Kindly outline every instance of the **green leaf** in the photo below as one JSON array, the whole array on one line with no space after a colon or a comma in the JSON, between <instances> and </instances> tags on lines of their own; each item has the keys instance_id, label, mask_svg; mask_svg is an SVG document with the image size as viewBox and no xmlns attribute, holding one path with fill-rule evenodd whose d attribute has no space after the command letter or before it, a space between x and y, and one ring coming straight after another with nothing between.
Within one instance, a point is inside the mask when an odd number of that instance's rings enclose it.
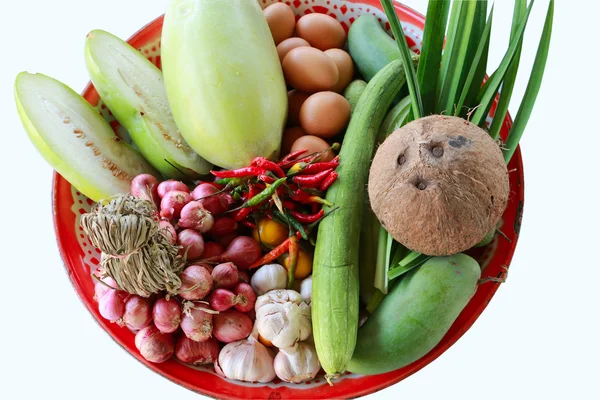
<instances>
[{"instance_id":1,"label":"green leaf","mask_svg":"<svg viewBox=\"0 0 600 400\"><path fill-rule=\"evenodd\" d=\"M549 6L544 26L532 71L522 102L515 119L507 141L505 145L504 156L506 162L509 162L516 149L530 117L541 86L546 65L551 40L554 12L554 0L551 0Z\"/></svg>"},{"instance_id":2,"label":"green leaf","mask_svg":"<svg viewBox=\"0 0 600 400\"><path fill-rule=\"evenodd\" d=\"M473 27L475 18L475 12L477 8L477 1L471 0L460 1L461 5L455 9L460 9L460 13L455 31L451 33L453 41L445 48L442 68L445 73L444 80L439 93L437 109L438 113L454 115L456 94L460 86L460 83L465 64L468 59L469 41Z\"/></svg>"},{"instance_id":3,"label":"green leaf","mask_svg":"<svg viewBox=\"0 0 600 400\"><path fill-rule=\"evenodd\" d=\"M458 92L461 87L461 83L467 61L473 59L474 54L469 54L471 33L476 22L476 12L478 8L478 1L474 0L465 0L460 2L462 3L461 12L454 37L454 41L451 48L445 50L443 62L445 63L446 75L440 92L438 104L438 113L454 114L455 106Z\"/></svg>"},{"instance_id":4,"label":"green leaf","mask_svg":"<svg viewBox=\"0 0 600 400\"><path fill-rule=\"evenodd\" d=\"M476 50L479 46L479 43L483 37L483 32L485 29L487 23L488 11L487 13L488 5L488 0L477 0L477 6L475 23L473 27L472 32L471 44L473 48L469 53L474 54Z\"/></svg>"},{"instance_id":5,"label":"green leaf","mask_svg":"<svg viewBox=\"0 0 600 400\"><path fill-rule=\"evenodd\" d=\"M443 51L442 62L438 79L438 99L442 88L445 84L448 74L450 63L449 61L454 48L456 44L457 33L462 9L464 4L462 0L455 0L452 5L452 10L450 14L450 18L448 24L446 43Z\"/></svg>"},{"instance_id":6,"label":"green leaf","mask_svg":"<svg viewBox=\"0 0 600 400\"><path fill-rule=\"evenodd\" d=\"M390 236L384 228L380 226L378 237L378 242L375 272L374 284L375 288L379 289L383 294L387 294L388 282L387 272L389 268L389 261L391 249L389 249L389 240Z\"/></svg>"},{"instance_id":7,"label":"green leaf","mask_svg":"<svg viewBox=\"0 0 600 400\"><path fill-rule=\"evenodd\" d=\"M480 126L483 126L490 109L497 95L500 86L510 65L516 54L525 30L531 10L534 4L534 0L532 0L527 10L525 17L520 25L517 33L511 42L507 51L498 68L484 87L484 89L480 103L472 119L473 123Z\"/></svg>"},{"instance_id":8,"label":"green leaf","mask_svg":"<svg viewBox=\"0 0 600 400\"><path fill-rule=\"evenodd\" d=\"M380 0L388 19L393 33L400 50L401 55L407 80L407 84L412 101L413 115L417 119L423 116L423 107L419 88L415 70L411 56L411 52L408 46L402 27L391 0Z\"/></svg>"},{"instance_id":9,"label":"green leaf","mask_svg":"<svg viewBox=\"0 0 600 400\"><path fill-rule=\"evenodd\" d=\"M450 0L441 0L437 1L430 1L428 5L423 41L421 52L421 60L418 67L417 73L418 83L423 104L423 115L428 115L435 112L437 92L438 76L440 69L441 62L448 16L450 7Z\"/></svg>"},{"instance_id":10,"label":"green leaf","mask_svg":"<svg viewBox=\"0 0 600 400\"><path fill-rule=\"evenodd\" d=\"M490 134L493 139L497 139L504 124L505 118L513 92L519 66L522 47L523 38L521 38L517 52L507 72L504 80L502 86L499 100L490 130ZM510 40L513 40L517 32L518 27L524 16L526 11L526 0L516 0L514 10L513 17Z\"/></svg>"},{"instance_id":11,"label":"green leaf","mask_svg":"<svg viewBox=\"0 0 600 400\"><path fill-rule=\"evenodd\" d=\"M377 138L377 143L381 144L391 133L405 125L409 113L411 108L411 100L410 95L404 98L395 106L389 111L380 128Z\"/></svg>"},{"instance_id":12,"label":"green leaf","mask_svg":"<svg viewBox=\"0 0 600 400\"><path fill-rule=\"evenodd\" d=\"M480 41L465 82L463 86L463 91L456 105L461 115L463 106L471 107L467 102L469 95L477 94L478 91L481 86L485 72L485 68L487 64L487 60L494 12L494 7L492 7L489 18L482 35L483 40Z\"/></svg>"},{"instance_id":13,"label":"green leaf","mask_svg":"<svg viewBox=\"0 0 600 400\"><path fill-rule=\"evenodd\" d=\"M425 262L432 257L415 252L411 252L393 268L389 270L388 276L390 281L395 279L413 269L421 265Z\"/></svg>"},{"instance_id":14,"label":"green leaf","mask_svg":"<svg viewBox=\"0 0 600 400\"><path fill-rule=\"evenodd\" d=\"M394 256L393 256L389 265L387 266L390 267L399 264L410 252L406 247L397 242L394 242L397 246L394 252Z\"/></svg>"},{"instance_id":15,"label":"green leaf","mask_svg":"<svg viewBox=\"0 0 600 400\"><path fill-rule=\"evenodd\" d=\"M485 39L484 32L487 25L487 18L488 0L477 1L476 14L469 42L468 57L466 60L465 68L463 69L458 92L460 96L464 89L470 69L466 68L475 56L480 46L480 43ZM468 106L472 104L478 93L486 73L489 44L483 52L475 75L473 81L478 83L471 85L470 90L464 104L466 107L456 107L458 116L467 115L469 111Z\"/></svg>"},{"instance_id":16,"label":"green leaf","mask_svg":"<svg viewBox=\"0 0 600 400\"><path fill-rule=\"evenodd\" d=\"M462 113L458 112L460 116L466 117L469 113L477 104L476 100L487 72L488 57L490 44L488 39L488 41L483 48L481 56L471 84L462 106ZM484 34L487 24L485 20L485 14L484 16L483 27L480 34L481 39L485 39ZM477 50L480 47L481 40L478 43ZM487 3L485 9L487 12ZM491 34L491 28L490 30L490 36Z\"/></svg>"}]
</instances>

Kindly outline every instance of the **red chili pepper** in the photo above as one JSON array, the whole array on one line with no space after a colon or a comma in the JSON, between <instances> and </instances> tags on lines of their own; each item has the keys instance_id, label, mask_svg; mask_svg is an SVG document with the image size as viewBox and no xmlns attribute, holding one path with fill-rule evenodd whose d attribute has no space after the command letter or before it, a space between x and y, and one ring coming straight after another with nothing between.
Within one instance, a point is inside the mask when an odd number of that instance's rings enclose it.
<instances>
[{"instance_id":1,"label":"red chili pepper","mask_svg":"<svg viewBox=\"0 0 600 400\"><path fill-rule=\"evenodd\" d=\"M297 151L296 151L289 154L282 158L278 164L280 166L304 154L309 150L305 149L302 149Z\"/></svg>"},{"instance_id":2,"label":"red chili pepper","mask_svg":"<svg viewBox=\"0 0 600 400\"><path fill-rule=\"evenodd\" d=\"M307 204L303 202L307 201L310 196L310 195L300 189L296 189L291 197L292 200L298 202L305 204Z\"/></svg>"},{"instance_id":3,"label":"red chili pepper","mask_svg":"<svg viewBox=\"0 0 600 400\"><path fill-rule=\"evenodd\" d=\"M235 212L233 216L234 221L240 222L246 219L253 209L254 208L248 207L246 208L242 208ZM248 191L247 195L243 197L243 201L245 202L249 200L254 197L256 192L254 186L255 185L249 185Z\"/></svg>"},{"instance_id":4,"label":"red chili pepper","mask_svg":"<svg viewBox=\"0 0 600 400\"><path fill-rule=\"evenodd\" d=\"M240 222L246 219L252 210L249 208L243 208L241 209L240 209L234 213L233 218L235 221Z\"/></svg>"},{"instance_id":5,"label":"red chili pepper","mask_svg":"<svg viewBox=\"0 0 600 400\"><path fill-rule=\"evenodd\" d=\"M278 196L283 196L287 193L284 192L286 192L286 188L283 185L279 187L278 187L276 192Z\"/></svg>"},{"instance_id":6,"label":"red chili pepper","mask_svg":"<svg viewBox=\"0 0 600 400\"><path fill-rule=\"evenodd\" d=\"M290 210L295 210L296 208L296 203L292 202L294 201L287 200L283 200L283 205L285 209Z\"/></svg>"},{"instance_id":7,"label":"red chili pepper","mask_svg":"<svg viewBox=\"0 0 600 400\"><path fill-rule=\"evenodd\" d=\"M300 189L295 191L291 197L292 200L302 204L311 204L315 203L322 204L332 207L334 204L318 196L309 194Z\"/></svg>"},{"instance_id":8,"label":"red chili pepper","mask_svg":"<svg viewBox=\"0 0 600 400\"><path fill-rule=\"evenodd\" d=\"M280 178L285 177L285 174L281 167L275 163L263 157L257 157L252 161L251 165L254 166L263 168L274 173L276 176Z\"/></svg>"},{"instance_id":9,"label":"red chili pepper","mask_svg":"<svg viewBox=\"0 0 600 400\"><path fill-rule=\"evenodd\" d=\"M288 238L278 246L265 255L250 266L249 269L253 269L269 263L276 259L288 251L290 244L290 238Z\"/></svg>"},{"instance_id":10,"label":"red chili pepper","mask_svg":"<svg viewBox=\"0 0 600 400\"><path fill-rule=\"evenodd\" d=\"M289 161L286 163L280 163L281 168L286 169L300 163L312 163L316 162L321 158L321 154L317 153L315 153L297 160L293 160Z\"/></svg>"},{"instance_id":11,"label":"red chili pepper","mask_svg":"<svg viewBox=\"0 0 600 400\"><path fill-rule=\"evenodd\" d=\"M331 168L313 175L301 176L294 176L294 182L301 186L314 188L318 188L321 182L329 176L333 170Z\"/></svg>"},{"instance_id":12,"label":"red chili pepper","mask_svg":"<svg viewBox=\"0 0 600 400\"><path fill-rule=\"evenodd\" d=\"M320 205L321 204L315 203L313 203L311 207L311 210L313 214L317 213L319 209Z\"/></svg>"},{"instance_id":13,"label":"red chili pepper","mask_svg":"<svg viewBox=\"0 0 600 400\"><path fill-rule=\"evenodd\" d=\"M268 171L266 169L252 166L246 167L235 170L211 171L210 170L211 174L219 178L231 178L242 177L257 176L265 174L266 175Z\"/></svg>"},{"instance_id":14,"label":"red chili pepper","mask_svg":"<svg viewBox=\"0 0 600 400\"><path fill-rule=\"evenodd\" d=\"M303 224L308 224L313 223L317 221L324 216L325 211L322 208L320 211L314 214L304 214L294 211L289 211L289 214L293 216L299 222Z\"/></svg>"},{"instance_id":15,"label":"red chili pepper","mask_svg":"<svg viewBox=\"0 0 600 400\"><path fill-rule=\"evenodd\" d=\"M289 249L288 268L288 282L287 287L291 288L294 282L295 278L295 273L297 265L299 254L299 242L298 244L299 239L295 236L291 236L290 241Z\"/></svg>"},{"instance_id":16,"label":"red chili pepper","mask_svg":"<svg viewBox=\"0 0 600 400\"><path fill-rule=\"evenodd\" d=\"M247 227L252 229L256 228L256 224L246 219L240 221L241 224Z\"/></svg>"},{"instance_id":17,"label":"red chili pepper","mask_svg":"<svg viewBox=\"0 0 600 400\"><path fill-rule=\"evenodd\" d=\"M270 176L266 175L259 175L258 178L260 180L266 183L267 183L271 184L275 182L275 179Z\"/></svg>"},{"instance_id":18,"label":"red chili pepper","mask_svg":"<svg viewBox=\"0 0 600 400\"><path fill-rule=\"evenodd\" d=\"M319 190L324 192L336 181L338 177L338 173L334 171L332 171L330 175L324 180L322 181L320 185Z\"/></svg>"},{"instance_id":19,"label":"red chili pepper","mask_svg":"<svg viewBox=\"0 0 600 400\"><path fill-rule=\"evenodd\" d=\"M315 174L329 169L336 169L339 165L339 155L330 162L321 162L308 165L299 172L300 176L301 175Z\"/></svg>"}]
</instances>

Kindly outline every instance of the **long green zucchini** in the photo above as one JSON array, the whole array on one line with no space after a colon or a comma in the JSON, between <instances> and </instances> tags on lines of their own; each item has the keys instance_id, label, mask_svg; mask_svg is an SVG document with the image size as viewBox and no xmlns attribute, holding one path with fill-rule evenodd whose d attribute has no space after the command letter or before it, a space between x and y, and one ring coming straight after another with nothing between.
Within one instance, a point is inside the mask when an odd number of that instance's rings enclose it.
<instances>
[{"instance_id":1,"label":"long green zucchini","mask_svg":"<svg viewBox=\"0 0 600 400\"><path fill-rule=\"evenodd\" d=\"M326 199L340 208L319 224L318 236L313 263L313 288L312 309L313 331L318 356L329 383L345 372L353 353L356 342L358 325L359 291L358 271L361 222L364 207L363 196L372 154L379 128L393 101L406 82L402 61L397 60L388 64L370 81L360 99L352 116L340 153L340 164L336 171L340 176L327 192Z\"/></svg>"}]
</instances>

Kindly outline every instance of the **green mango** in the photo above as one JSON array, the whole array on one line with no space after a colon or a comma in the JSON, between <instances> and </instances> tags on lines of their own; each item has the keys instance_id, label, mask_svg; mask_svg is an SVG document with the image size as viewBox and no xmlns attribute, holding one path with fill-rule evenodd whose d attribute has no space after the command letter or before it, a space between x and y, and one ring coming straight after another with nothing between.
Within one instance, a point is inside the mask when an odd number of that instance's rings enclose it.
<instances>
[{"instance_id":1,"label":"green mango","mask_svg":"<svg viewBox=\"0 0 600 400\"><path fill-rule=\"evenodd\" d=\"M369 375L385 373L404 367L425 356L441 341L459 315L476 292L481 273L480 267L476 260L464 254L457 254L452 256L431 258L420 267L410 272L394 287L390 291L379 306L359 330L357 343L347 370L362 375Z\"/></svg>"}]
</instances>

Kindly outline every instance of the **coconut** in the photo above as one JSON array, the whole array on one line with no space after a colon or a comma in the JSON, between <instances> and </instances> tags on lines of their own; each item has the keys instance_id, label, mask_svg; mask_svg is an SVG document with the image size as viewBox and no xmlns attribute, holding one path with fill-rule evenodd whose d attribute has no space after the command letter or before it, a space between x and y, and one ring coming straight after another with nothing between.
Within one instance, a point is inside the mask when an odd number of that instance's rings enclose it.
<instances>
[{"instance_id":1,"label":"coconut","mask_svg":"<svg viewBox=\"0 0 600 400\"><path fill-rule=\"evenodd\" d=\"M498 223L506 207L509 194L508 172L500 147L484 130L461 118L436 115L415 120L391 134L377 150L370 170L368 192L372 208L383 226L395 240L414 251L433 256L451 255L470 249L482 240Z\"/></svg>"}]
</instances>

